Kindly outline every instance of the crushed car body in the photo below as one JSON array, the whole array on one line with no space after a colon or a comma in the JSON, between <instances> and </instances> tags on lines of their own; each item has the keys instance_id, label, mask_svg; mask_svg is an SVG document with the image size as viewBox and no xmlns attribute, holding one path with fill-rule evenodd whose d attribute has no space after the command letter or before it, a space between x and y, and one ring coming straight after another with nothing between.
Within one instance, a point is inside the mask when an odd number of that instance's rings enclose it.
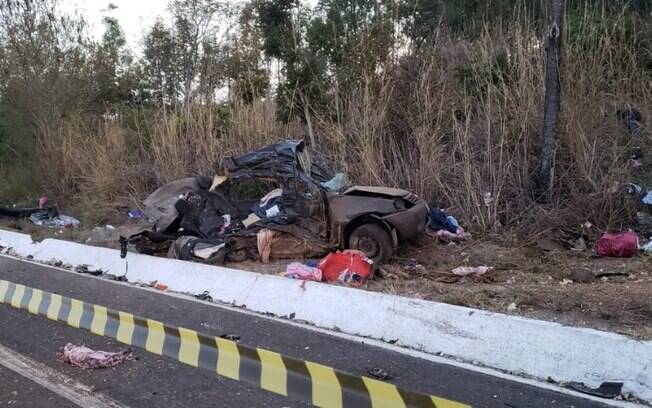
<instances>
[{"instance_id":1,"label":"crushed car body","mask_svg":"<svg viewBox=\"0 0 652 408\"><path fill-rule=\"evenodd\" d=\"M291 259L320 257L335 249L354 249L362 251L377 264L389 261L399 243L423 232L428 222L428 205L411 192L393 188L352 186L341 192L331 191L325 186L334 177L311 157L303 141L283 141L237 157L228 157L223 160L223 175L211 177L200 176L181 179L160 187L144 201L144 213L149 224L121 228L122 253L125 257L128 249L151 254L167 252L168 257L211 263L252 259Z\"/></svg>"}]
</instances>

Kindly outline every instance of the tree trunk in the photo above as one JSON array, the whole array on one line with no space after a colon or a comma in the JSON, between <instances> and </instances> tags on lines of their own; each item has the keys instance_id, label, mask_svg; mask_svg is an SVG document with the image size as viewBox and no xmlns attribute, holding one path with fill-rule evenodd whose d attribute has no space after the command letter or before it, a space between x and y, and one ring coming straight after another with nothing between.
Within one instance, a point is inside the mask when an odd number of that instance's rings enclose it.
<instances>
[{"instance_id":1,"label":"tree trunk","mask_svg":"<svg viewBox=\"0 0 652 408\"><path fill-rule=\"evenodd\" d=\"M546 51L547 55L546 66L543 135L540 166L537 180L540 188L540 198L550 199L552 190L554 171L554 160L559 123L561 100L561 92L560 69L562 61L562 53L561 48L563 20L566 0L550 0L550 8L549 28L546 40Z\"/></svg>"},{"instance_id":2,"label":"tree trunk","mask_svg":"<svg viewBox=\"0 0 652 408\"><path fill-rule=\"evenodd\" d=\"M315 150L316 146L316 142L313 128L311 115L310 111L310 107L306 97L301 92L301 97L303 108L304 113L304 117L306 121L308 134L310 142L310 147Z\"/></svg>"}]
</instances>

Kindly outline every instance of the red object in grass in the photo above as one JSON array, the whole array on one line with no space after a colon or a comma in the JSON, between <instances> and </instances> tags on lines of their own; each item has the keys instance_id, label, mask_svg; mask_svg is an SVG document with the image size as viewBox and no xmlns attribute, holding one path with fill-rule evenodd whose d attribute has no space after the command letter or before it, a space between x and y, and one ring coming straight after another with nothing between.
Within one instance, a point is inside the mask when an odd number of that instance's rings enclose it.
<instances>
[{"instance_id":1,"label":"red object in grass","mask_svg":"<svg viewBox=\"0 0 652 408\"><path fill-rule=\"evenodd\" d=\"M630 230L623 233L610 233L604 232L597 242L596 251L599 256L610 257L631 257L637 254L639 247L639 242L637 234Z\"/></svg>"},{"instance_id":2,"label":"red object in grass","mask_svg":"<svg viewBox=\"0 0 652 408\"><path fill-rule=\"evenodd\" d=\"M373 274L373 268L372 261L367 258L364 253L354 250L345 250L347 251L330 253L319 263L318 267L322 272L324 281L329 282L337 282L356 287L363 285Z\"/></svg>"}]
</instances>

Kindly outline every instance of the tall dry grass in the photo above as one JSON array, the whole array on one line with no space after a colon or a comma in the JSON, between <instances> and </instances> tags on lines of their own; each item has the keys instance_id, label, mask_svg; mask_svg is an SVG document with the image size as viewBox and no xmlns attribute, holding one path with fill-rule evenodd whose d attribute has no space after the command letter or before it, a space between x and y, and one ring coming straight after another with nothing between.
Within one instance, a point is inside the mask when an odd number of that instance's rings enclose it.
<instances>
[{"instance_id":1,"label":"tall dry grass","mask_svg":"<svg viewBox=\"0 0 652 408\"><path fill-rule=\"evenodd\" d=\"M620 21L609 21L588 8L583 15L568 22L563 71L562 122L556 153L554 202L541 205L534 200L532 192L539 150L543 111L545 50L535 29L515 20L500 31L488 30L472 43L438 34L434 55L405 58L388 73L365 82L357 92L343 96L346 112L340 121L333 121L326 115L319 122L319 141L331 152L332 160L358 183L385 184L414 190L434 205L448 208L470 225L485 231L503 225L518 225L530 232L589 221L603 228L621 228L631 214L624 193L624 183L641 178L626 167L630 149L634 144L652 145L645 137L631 138L615 112L626 105L635 106L648 118L652 112L652 82L642 67L640 42L628 32Z\"/></svg>"},{"instance_id":2,"label":"tall dry grass","mask_svg":"<svg viewBox=\"0 0 652 408\"><path fill-rule=\"evenodd\" d=\"M223 157L242 153L288 136L300 137L297 123L281 124L276 120L274 103L258 100L251 104L233 103L228 110L218 106L194 106L182 108L139 109L92 120L70 119L41 127L41 170L44 175L43 184L47 194L62 206L71 207L90 222L103 221L114 212L125 212L127 208L137 207L146 195L162 184L191 175L209 175L221 172L220 162Z\"/></svg>"},{"instance_id":3,"label":"tall dry grass","mask_svg":"<svg viewBox=\"0 0 652 408\"><path fill-rule=\"evenodd\" d=\"M333 169L345 172L353 183L396 186L413 190L434 205L448 208L467 224L484 231L504 226L522 226L531 231L587 221L602 227L618 227L627 220L628 213L622 185L638 176L627 169L626 162L631 145L648 143L645 138L632 140L616 116L616 110L630 103L648 118L652 117L652 81L642 65L640 43L623 25L587 9L584 15L568 19L564 48L562 125L557 146L554 178L556 195L553 202L542 205L533 200L531 190L542 128L545 54L537 29L517 19L488 30L473 40L462 40L441 31L431 52L401 57L396 64L368 75L356 89L336 92L331 111L315 115L316 148L324 155ZM109 209L136 205L146 194L160 184L189 175L215 173L223 156L241 153L287 137L302 137L306 133L300 123L282 124L277 119L271 96L248 105L235 100L230 106L198 105L175 109L165 108L126 112L115 118L89 123L71 120L43 128L43 168L49 193L68 203L86 202L85 207L101 206L92 219Z\"/></svg>"}]
</instances>

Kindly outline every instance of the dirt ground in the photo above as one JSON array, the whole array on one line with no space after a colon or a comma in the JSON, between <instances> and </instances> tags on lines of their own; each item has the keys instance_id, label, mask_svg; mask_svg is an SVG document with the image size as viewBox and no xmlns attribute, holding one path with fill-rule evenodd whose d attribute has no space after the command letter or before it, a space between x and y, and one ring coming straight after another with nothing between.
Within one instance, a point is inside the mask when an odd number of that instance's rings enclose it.
<instances>
[{"instance_id":1,"label":"dirt ground","mask_svg":"<svg viewBox=\"0 0 652 408\"><path fill-rule=\"evenodd\" d=\"M562 324L600 329L620 333L637 338L652 339L652 256L644 255L626 259L593 257L591 248L580 252L563 249L543 249L536 247L506 247L492 242L468 241L461 244L441 244L425 236L416 244L403 248L395 262L382 268L380 277L369 283L368 289L423 299L558 322ZM495 268L481 277L458 277L450 272L457 266L484 266Z\"/></svg>"},{"instance_id":2,"label":"dirt ground","mask_svg":"<svg viewBox=\"0 0 652 408\"><path fill-rule=\"evenodd\" d=\"M525 246L501 244L499 239L468 240L462 243L445 243L424 235L418 240L400 248L392 263L382 266L374 279L367 284L364 290L376 291L558 322L567 325L587 327L619 333L641 339L652 339L652 255L642 255L632 258L594 258L591 244L583 251L573 251L558 245L533 245ZM116 242L89 242L90 232L85 230L73 231L49 230L31 225L27 222L5 222L1 225L32 234L35 240L51 237L117 248ZM280 274L291 261L280 260L265 264L255 261L228 263L226 267L270 274ZM461 266L488 266L494 269L480 277L460 277L453 274L452 269Z\"/></svg>"}]
</instances>

